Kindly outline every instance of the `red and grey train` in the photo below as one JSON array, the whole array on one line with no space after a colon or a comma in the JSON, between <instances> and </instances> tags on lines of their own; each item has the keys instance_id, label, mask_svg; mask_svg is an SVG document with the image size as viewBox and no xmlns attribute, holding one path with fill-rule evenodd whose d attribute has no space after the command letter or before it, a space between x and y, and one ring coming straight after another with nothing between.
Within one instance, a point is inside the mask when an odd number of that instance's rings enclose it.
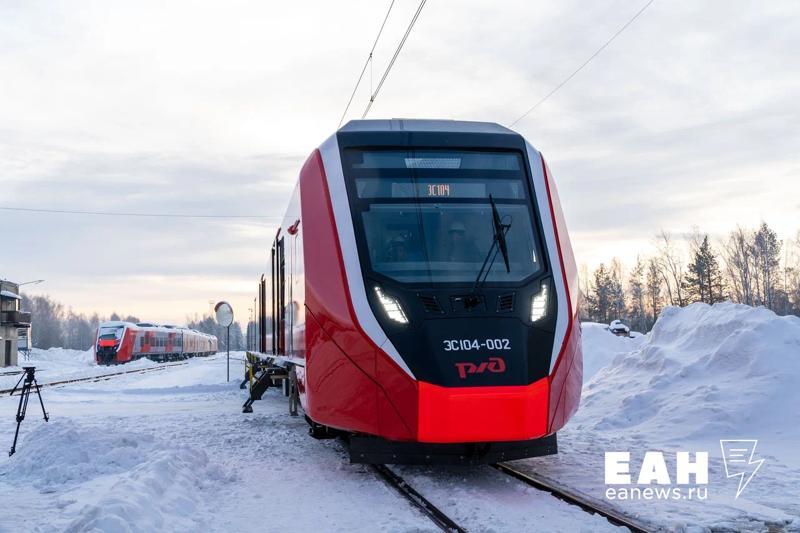
<instances>
[{"instance_id":1,"label":"red and grey train","mask_svg":"<svg viewBox=\"0 0 800 533\"><path fill-rule=\"evenodd\" d=\"M425 120L361 120L348 123L312 152L302 168L284 218L271 246L271 264L259 287L257 356L288 368L312 432L345 435L353 462L486 462L556 453L556 433L578 408L582 379L581 331L577 313L578 288L577 269L554 181L542 154L515 132L493 123Z\"/></svg>"},{"instance_id":2,"label":"red and grey train","mask_svg":"<svg viewBox=\"0 0 800 533\"><path fill-rule=\"evenodd\" d=\"M145 357L155 361L181 360L189 357L210 355L217 352L218 344L216 337L195 330L173 326L161 326L145 323L136 323L117 321L110 321L99 324L95 346L95 359L97 364L106 365L125 363Z\"/></svg>"}]
</instances>

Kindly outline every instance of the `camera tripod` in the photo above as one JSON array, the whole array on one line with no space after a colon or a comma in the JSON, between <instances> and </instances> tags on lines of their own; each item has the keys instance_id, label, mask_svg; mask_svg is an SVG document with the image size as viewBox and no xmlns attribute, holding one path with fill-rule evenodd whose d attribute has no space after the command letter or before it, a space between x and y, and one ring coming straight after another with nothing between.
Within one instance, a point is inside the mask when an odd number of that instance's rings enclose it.
<instances>
[{"instance_id":1,"label":"camera tripod","mask_svg":"<svg viewBox=\"0 0 800 533\"><path fill-rule=\"evenodd\" d=\"M24 420L31 391L34 386L40 402L45 422L49 421L48 414L45 409L40 391L40 388L35 378L35 367L30 366L23 367L24 373L11 392L11 396L15 393L18 387L22 384L22 388L20 392L20 399L16 416L17 426L13 443L9 455L10 456L14 454L16 450L16 446L21 422Z\"/></svg>"}]
</instances>

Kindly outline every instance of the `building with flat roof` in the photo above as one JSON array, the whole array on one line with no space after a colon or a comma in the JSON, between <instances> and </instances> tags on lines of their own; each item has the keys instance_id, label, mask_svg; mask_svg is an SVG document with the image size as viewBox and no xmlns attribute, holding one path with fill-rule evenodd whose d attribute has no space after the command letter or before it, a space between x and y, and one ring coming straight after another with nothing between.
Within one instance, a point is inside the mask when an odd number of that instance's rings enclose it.
<instances>
[{"instance_id":1,"label":"building with flat roof","mask_svg":"<svg viewBox=\"0 0 800 533\"><path fill-rule=\"evenodd\" d=\"M18 362L18 340L19 330L30 328L31 314L20 310L21 297L19 293L19 285L10 281L0 280L0 367L9 366L16 366Z\"/></svg>"}]
</instances>

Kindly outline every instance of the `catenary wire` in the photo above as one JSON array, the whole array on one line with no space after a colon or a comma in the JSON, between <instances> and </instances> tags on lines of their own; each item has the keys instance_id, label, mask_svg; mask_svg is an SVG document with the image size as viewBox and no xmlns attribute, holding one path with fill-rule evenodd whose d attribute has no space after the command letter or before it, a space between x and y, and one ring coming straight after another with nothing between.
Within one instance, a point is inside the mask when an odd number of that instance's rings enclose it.
<instances>
[{"instance_id":1,"label":"catenary wire","mask_svg":"<svg viewBox=\"0 0 800 533\"><path fill-rule=\"evenodd\" d=\"M340 119L338 127L340 127L351 105L357 90L361 82L367 68L372 61L374 51L386 24L394 4L396 0L391 0L391 2L385 16L378 33L368 55L361 72L358 78L344 111Z\"/></svg>"},{"instance_id":2,"label":"catenary wire","mask_svg":"<svg viewBox=\"0 0 800 533\"><path fill-rule=\"evenodd\" d=\"M548 93L510 124L509 127L512 127L527 116L564 86L606 48L646 10L655 0L650 0L645 4L618 30L600 47L574 71L557 85Z\"/></svg>"},{"instance_id":3,"label":"catenary wire","mask_svg":"<svg viewBox=\"0 0 800 533\"><path fill-rule=\"evenodd\" d=\"M361 118L364 119L369 111L394 64L422 10L427 0L421 0L421 1L410 23L394 54L382 76L376 88L374 93L371 94L370 99L363 113Z\"/></svg>"}]
</instances>

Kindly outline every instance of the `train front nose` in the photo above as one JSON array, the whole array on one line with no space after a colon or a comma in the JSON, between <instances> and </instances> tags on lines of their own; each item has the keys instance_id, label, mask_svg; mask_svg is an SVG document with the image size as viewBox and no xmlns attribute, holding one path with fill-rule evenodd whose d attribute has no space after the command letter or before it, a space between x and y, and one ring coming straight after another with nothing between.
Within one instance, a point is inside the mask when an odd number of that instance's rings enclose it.
<instances>
[{"instance_id":1,"label":"train front nose","mask_svg":"<svg viewBox=\"0 0 800 533\"><path fill-rule=\"evenodd\" d=\"M529 385L515 386L444 387L424 382L419 383L418 441L431 443L520 441L538 438L547 434L549 384L547 378L543 378Z\"/></svg>"},{"instance_id":2,"label":"train front nose","mask_svg":"<svg viewBox=\"0 0 800 533\"><path fill-rule=\"evenodd\" d=\"M98 341L96 349L97 361L100 364L110 364L114 362L120 342L116 339L102 339Z\"/></svg>"},{"instance_id":3,"label":"train front nose","mask_svg":"<svg viewBox=\"0 0 800 533\"><path fill-rule=\"evenodd\" d=\"M425 319L418 327L393 335L394 344L411 364L417 378L416 394L417 398L416 438L423 442L436 443L522 441L544 437L548 432L549 360L552 349L552 334L538 328L523 327L520 317L484 312L476 317L466 316ZM488 300L493 302L497 299L492 295Z\"/></svg>"}]
</instances>

